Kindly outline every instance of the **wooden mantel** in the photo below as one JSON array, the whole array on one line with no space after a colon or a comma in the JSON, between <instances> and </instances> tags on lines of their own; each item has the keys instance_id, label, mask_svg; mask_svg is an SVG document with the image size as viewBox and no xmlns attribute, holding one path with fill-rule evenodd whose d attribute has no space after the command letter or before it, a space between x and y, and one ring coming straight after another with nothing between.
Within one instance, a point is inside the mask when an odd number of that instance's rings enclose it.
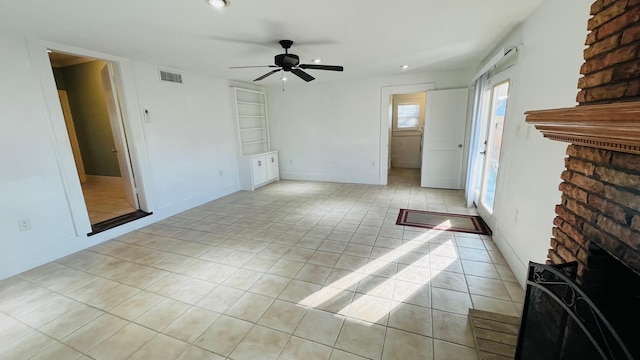
<instances>
[{"instance_id":1,"label":"wooden mantel","mask_svg":"<svg viewBox=\"0 0 640 360\"><path fill-rule=\"evenodd\" d=\"M587 105L582 105L570 108L530 111L526 112L526 122L535 125L536 129L540 130L546 138L585 146L635 154L640 154L640 100L631 102L621 102L609 104Z\"/></svg>"}]
</instances>

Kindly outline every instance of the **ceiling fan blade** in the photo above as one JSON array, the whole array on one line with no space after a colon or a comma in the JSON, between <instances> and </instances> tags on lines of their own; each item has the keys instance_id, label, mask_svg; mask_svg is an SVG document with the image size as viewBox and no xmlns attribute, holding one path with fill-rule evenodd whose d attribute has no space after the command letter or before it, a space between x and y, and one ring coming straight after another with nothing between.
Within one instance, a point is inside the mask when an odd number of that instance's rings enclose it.
<instances>
[{"instance_id":1,"label":"ceiling fan blade","mask_svg":"<svg viewBox=\"0 0 640 360\"><path fill-rule=\"evenodd\" d=\"M236 66L230 67L230 69L245 68L262 68L266 67L273 68L279 68L278 66L274 65L264 65L262 66Z\"/></svg>"},{"instance_id":2,"label":"ceiling fan blade","mask_svg":"<svg viewBox=\"0 0 640 360\"><path fill-rule=\"evenodd\" d=\"M304 69L324 70L337 71L342 71L344 70L343 66L326 65L310 64L301 64L297 67Z\"/></svg>"},{"instance_id":3,"label":"ceiling fan blade","mask_svg":"<svg viewBox=\"0 0 640 360\"><path fill-rule=\"evenodd\" d=\"M264 79L269 76L273 74L281 71L281 69L278 69L271 71L252 81L259 81Z\"/></svg>"},{"instance_id":4,"label":"ceiling fan blade","mask_svg":"<svg viewBox=\"0 0 640 360\"><path fill-rule=\"evenodd\" d=\"M309 82L315 79L314 77L303 71L299 69L295 68L290 70L292 71L291 72L307 82Z\"/></svg>"}]
</instances>

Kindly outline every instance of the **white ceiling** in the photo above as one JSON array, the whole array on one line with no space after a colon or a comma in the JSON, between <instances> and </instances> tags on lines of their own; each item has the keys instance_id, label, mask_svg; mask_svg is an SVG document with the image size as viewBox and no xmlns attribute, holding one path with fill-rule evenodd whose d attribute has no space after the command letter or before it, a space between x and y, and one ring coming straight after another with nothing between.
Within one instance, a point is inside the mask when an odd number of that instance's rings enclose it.
<instances>
[{"instance_id":1,"label":"white ceiling","mask_svg":"<svg viewBox=\"0 0 640 360\"><path fill-rule=\"evenodd\" d=\"M475 66L507 32L529 15L544 0L329 0L321 1L299 0L232 0L231 6L217 11L202 0L117 0L103 1L81 0L0 0L0 33L14 33L143 61L177 70L186 69L205 73L218 77L250 82L270 69L228 69L229 66L260 65L272 64L274 55L282 52L277 40L288 39L295 41L291 52L299 55L304 64L321 57L325 64L345 66L344 73L308 70L320 81L386 76L401 73L400 65L409 63L412 67L404 72L419 72L453 69ZM266 84L278 81L277 75L265 80Z\"/></svg>"}]
</instances>

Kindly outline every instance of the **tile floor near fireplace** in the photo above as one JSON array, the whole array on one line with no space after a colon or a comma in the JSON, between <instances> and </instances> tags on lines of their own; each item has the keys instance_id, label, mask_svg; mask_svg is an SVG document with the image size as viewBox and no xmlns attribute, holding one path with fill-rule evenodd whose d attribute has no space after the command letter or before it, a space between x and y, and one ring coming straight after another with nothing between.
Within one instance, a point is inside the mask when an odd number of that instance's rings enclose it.
<instances>
[{"instance_id":1,"label":"tile floor near fireplace","mask_svg":"<svg viewBox=\"0 0 640 360\"><path fill-rule=\"evenodd\" d=\"M0 359L362 359L477 359L467 314L470 307L514 315L520 313L523 292L490 237L398 226L394 224L400 208L467 213L461 192L420 188L416 178L392 172L388 186L282 181L267 186L255 192L239 192L201 206L155 224L0 282Z\"/></svg>"}]
</instances>

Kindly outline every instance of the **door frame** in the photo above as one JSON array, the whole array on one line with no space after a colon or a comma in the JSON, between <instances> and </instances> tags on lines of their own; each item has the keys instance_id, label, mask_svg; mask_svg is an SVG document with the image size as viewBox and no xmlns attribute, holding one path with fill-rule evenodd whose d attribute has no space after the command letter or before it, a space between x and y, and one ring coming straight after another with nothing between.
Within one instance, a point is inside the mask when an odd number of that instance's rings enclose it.
<instances>
[{"instance_id":1,"label":"door frame","mask_svg":"<svg viewBox=\"0 0 640 360\"><path fill-rule=\"evenodd\" d=\"M390 163L389 159L390 155L390 147L392 123L392 119L391 110L393 106L392 99L392 95L399 94L421 93L436 89L436 83L424 83L420 84L387 86L381 86L380 115L380 137L379 172L379 185L387 185L388 173Z\"/></svg>"},{"instance_id":2,"label":"door frame","mask_svg":"<svg viewBox=\"0 0 640 360\"><path fill-rule=\"evenodd\" d=\"M43 96L49 116L47 123L50 129L52 142L60 176L76 236L85 236L92 231L91 226L64 119L51 64L49 58L47 50L103 60L113 65L114 73L120 96L119 103L123 119L122 124L122 129L127 135L127 142L132 168L135 174L138 197L140 209L150 213L155 209L150 183L145 174L151 174L151 168L146 145L143 125L142 112L138 102L133 64L130 60L93 51L41 40L27 39L32 65L37 73L40 80Z\"/></svg>"},{"instance_id":3,"label":"door frame","mask_svg":"<svg viewBox=\"0 0 640 360\"><path fill-rule=\"evenodd\" d=\"M510 67L490 77L487 81L487 87L490 91L491 97L489 101L489 108L485 110L490 112L493 100L493 87L509 80L509 87L507 104L501 149L499 157L499 164L503 164L505 159L505 139L507 123L512 117L510 110L513 106L512 91L514 84L514 76L513 67ZM497 191L499 184L503 182L504 172L499 169L496 178L496 191L493 208L491 212L487 211L481 204L482 193L482 189L485 173L486 157L483 155L482 162L483 164L480 176L481 176L480 184L481 188L478 197L478 203L475 204L479 215L488 224L490 228L495 230L497 225L495 213L499 213L500 203L500 198ZM487 151L483 147L490 146L481 144L488 139L489 126L487 127L487 132L484 134L478 151ZM489 112L487 115L487 121L491 121Z\"/></svg>"}]
</instances>

